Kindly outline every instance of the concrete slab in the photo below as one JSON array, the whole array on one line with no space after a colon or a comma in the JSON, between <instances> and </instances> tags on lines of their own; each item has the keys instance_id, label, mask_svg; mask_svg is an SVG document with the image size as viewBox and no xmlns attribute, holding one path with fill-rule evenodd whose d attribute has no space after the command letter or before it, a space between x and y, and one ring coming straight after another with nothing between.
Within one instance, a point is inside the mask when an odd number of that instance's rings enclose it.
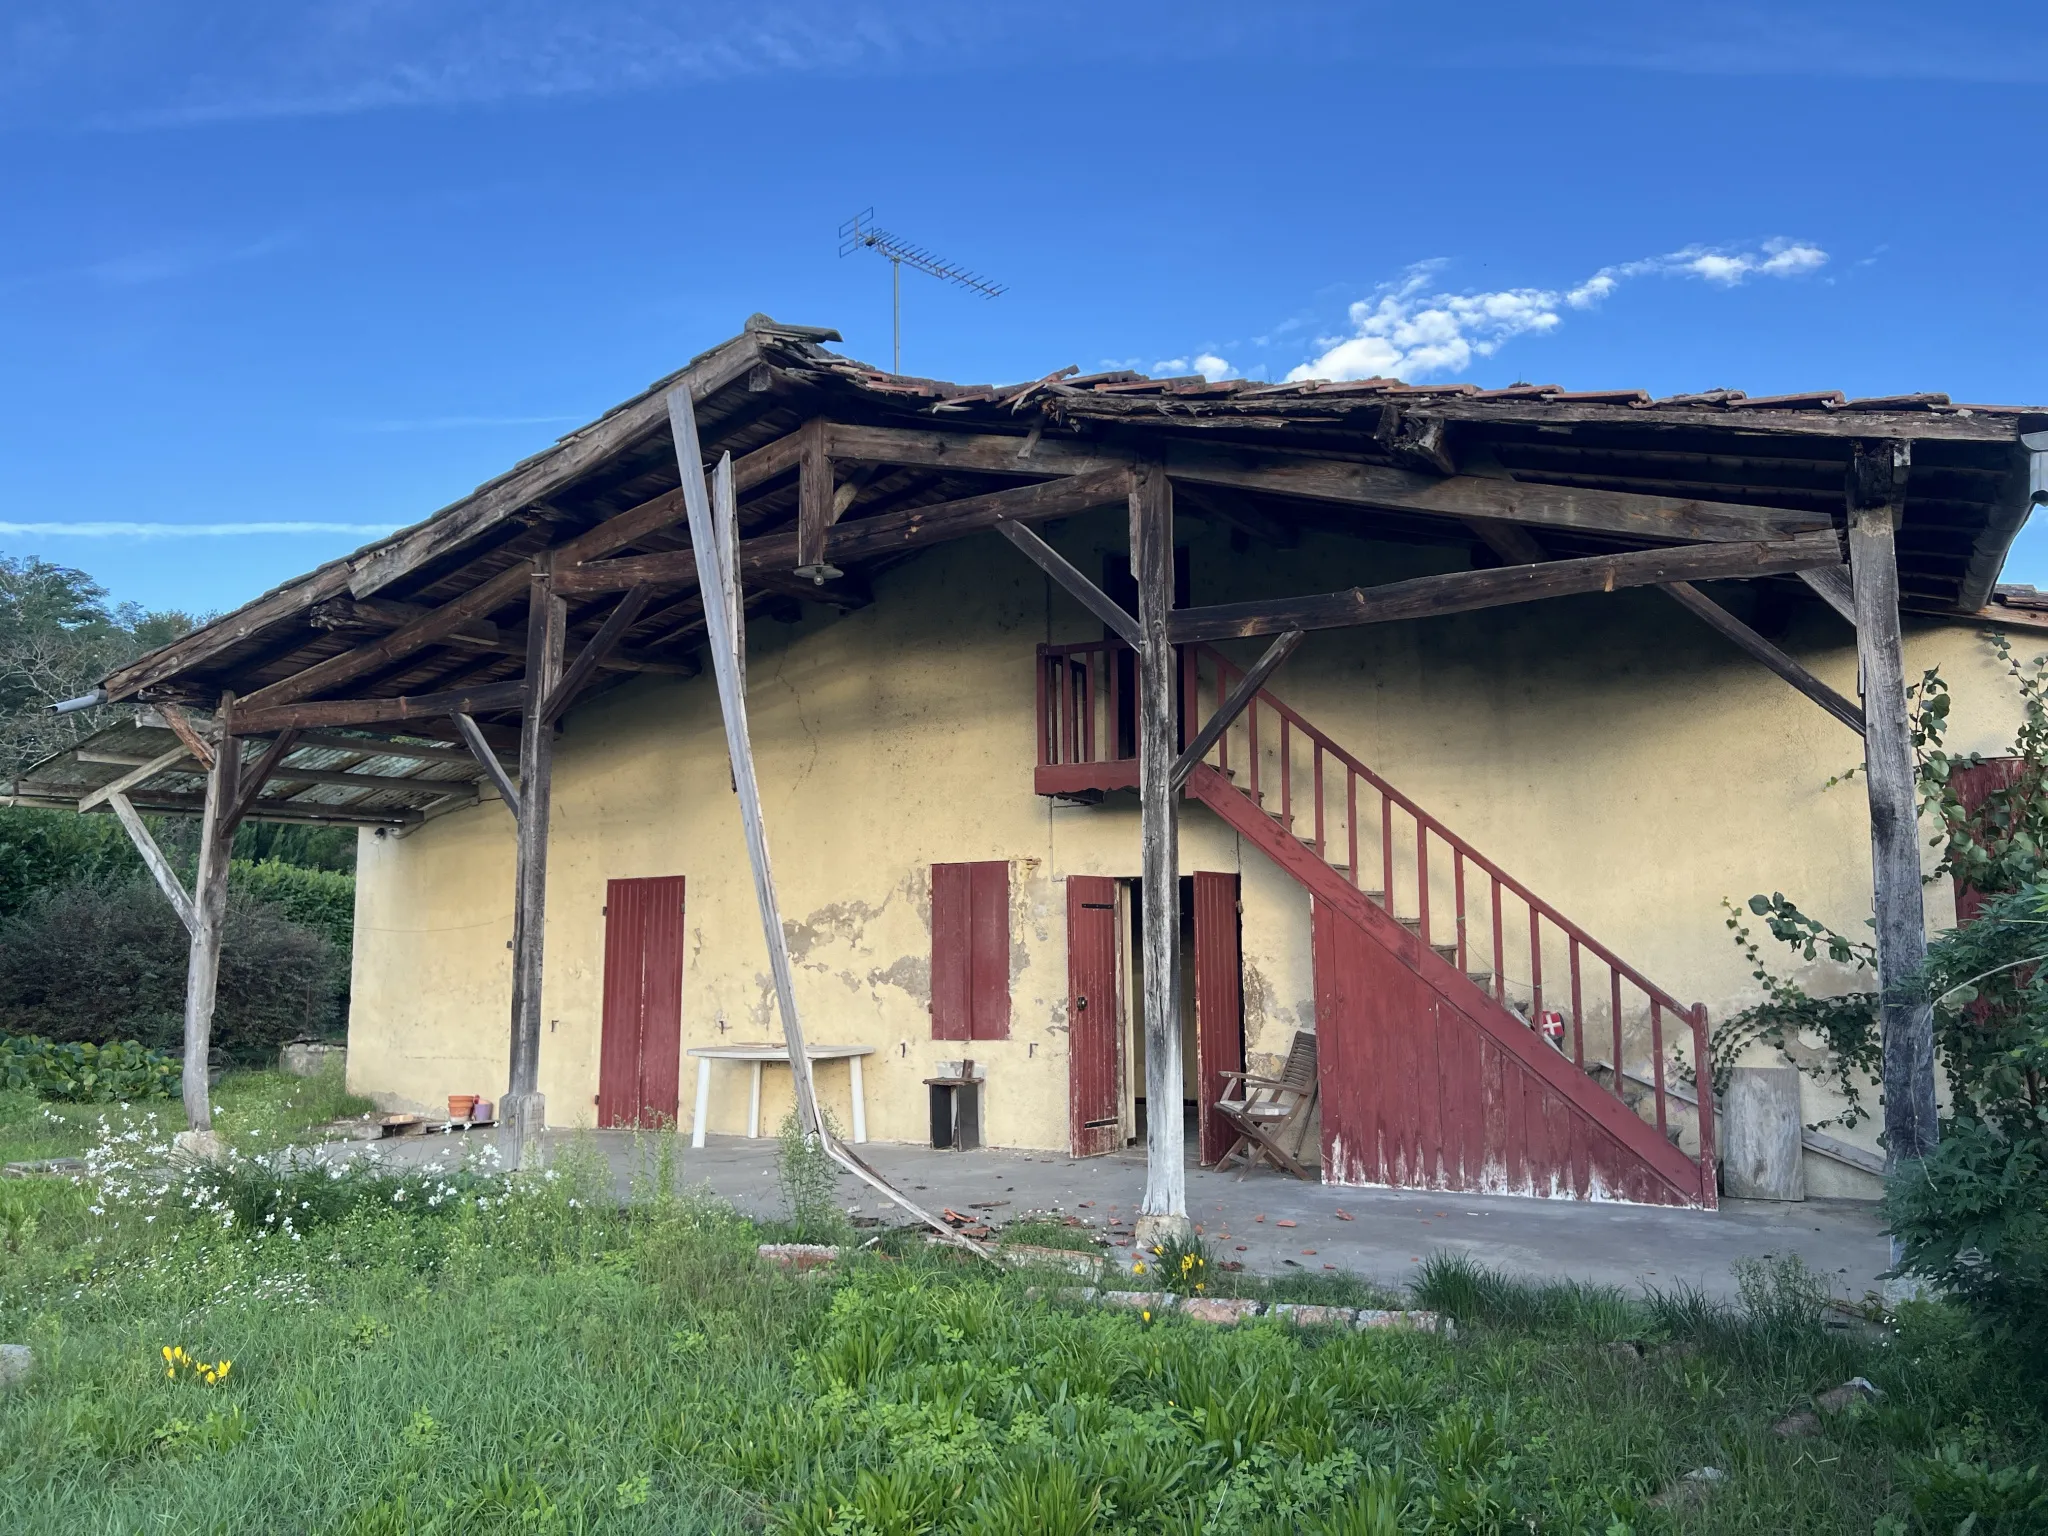
<instances>
[{"instance_id":1,"label":"concrete slab","mask_svg":"<svg viewBox=\"0 0 2048 1536\"><path fill-rule=\"evenodd\" d=\"M1851 1299L1878 1289L1889 1251L1876 1208L1863 1202L1727 1202L1718 1213L1613 1204L1311 1185L1263 1169L1243 1176L1189 1167L1189 1212L1220 1259L1240 1260L1251 1273L1342 1270L1399 1288L1429 1253L1447 1249L1530 1278L1576 1278L1635 1290L1691 1284L1716 1297L1733 1297L1738 1258L1797 1255ZM1040 1213L1077 1216L1112 1241L1111 1253L1126 1253L1144 1181L1144 1158L1135 1150L1080 1161L1049 1153L986 1150L957 1154L908 1145L871 1143L860 1149L867 1161L932 1210L945 1206L1001 1223ZM703 1149L675 1148L682 1182L707 1189L753 1216L781 1217L773 1140L712 1136ZM636 1165L650 1157L654 1136L612 1131L548 1134L553 1148L583 1136L606 1157L624 1194ZM377 1143L384 1156L408 1162L461 1159L465 1138L426 1137ZM841 1206L894 1221L894 1209L850 1177L841 1176Z\"/></svg>"}]
</instances>

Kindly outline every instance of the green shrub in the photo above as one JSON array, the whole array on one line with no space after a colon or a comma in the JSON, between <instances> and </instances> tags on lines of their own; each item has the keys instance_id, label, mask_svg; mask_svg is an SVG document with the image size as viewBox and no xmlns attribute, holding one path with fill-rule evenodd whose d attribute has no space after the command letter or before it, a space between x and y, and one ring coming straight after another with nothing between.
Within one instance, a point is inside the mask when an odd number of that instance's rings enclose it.
<instances>
[{"instance_id":1,"label":"green shrub","mask_svg":"<svg viewBox=\"0 0 2048 1536\"><path fill-rule=\"evenodd\" d=\"M187 934L160 892L145 882L79 883L42 892L0 926L0 1028L66 1042L130 1037L157 1049L182 1051L184 990L188 955ZM332 1035L336 1030L346 959L323 933L294 923L274 904L231 889L226 907L213 1042L229 1060L252 1062L272 1059L279 1045L296 1037Z\"/></svg>"},{"instance_id":2,"label":"green shrub","mask_svg":"<svg viewBox=\"0 0 2048 1536\"><path fill-rule=\"evenodd\" d=\"M0 807L0 918L11 916L47 888L85 879L132 876L141 872L140 861L119 823L110 816L82 816L67 810Z\"/></svg>"},{"instance_id":3,"label":"green shrub","mask_svg":"<svg viewBox=\"0 0 2048 1536\"><path fill-rule=\"evenodd\" d=\"M235 860L230 869L230 889L273 905L293 922L322 933L345 955L352 947L355 882L353 874L324 869L308 868L274 859L251 861Z\"/></svg>"},{"instance_id":4,"label":"green shrub","mask_svg":"<svg viewBox=\"0 0 2048 1536\"><path fill-rule=\"evenodd\" d=\"M1942 1143L1928 1156L1889 1181L1884 1208L1892 1231L1902 1245L1901 1269L1927 1278L1968 1306L1984 1326L2018 1346L2011 1355L2048 1374L2048 1136L2012 1134L1978 1120L1954 1120L1945 1127Z\"/></svg>"},{"instance_id":5,"label":"green shrub","mask_svg":"<svg viewBox=\"0 0 2048 1536\"><path fill-rule=\"evenodd\" d=\"M182 1062L172 1055L150 1049L133 1040L110 1042L100 1047L88 1042L58 1042L35 1036L0 1036L0 1089L27 1090L44 1099L64 1102L97 1103L171 1096L178 1091Z\"/></svg>"}]
</instances>

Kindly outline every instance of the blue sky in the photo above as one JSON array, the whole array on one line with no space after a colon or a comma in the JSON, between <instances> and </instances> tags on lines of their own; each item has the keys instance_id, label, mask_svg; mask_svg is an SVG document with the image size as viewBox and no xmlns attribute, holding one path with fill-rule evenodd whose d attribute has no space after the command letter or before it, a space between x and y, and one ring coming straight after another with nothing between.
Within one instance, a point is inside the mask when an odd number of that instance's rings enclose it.
<instances>
[{"instance_id":1,"label":"blue sky","mask_svg":"<svg viewBox=\"0 0 2048 1536\"><path fill-rule=\"evenodd\" d=\"M2045 402L2041 200L2030 192L2031 147L2048 141L2048 19L2021 4L1464 5L1121 3L744 5L452 0L14 0L0 24L0 325L0 552L75 563L142 604L219 610L443 504L737 329L749 312L841 328L854 355L889 361L888 266L869 253L837 257L837 224L870 205L885 226L1010 285L996 301L905 277L905 370L997 382L1076 365L1558 382L1572 388L1945 390L1960 401ZM2027 532L2007 575L2048 585L2048 530Z\"/></svg>"}]
</instances>

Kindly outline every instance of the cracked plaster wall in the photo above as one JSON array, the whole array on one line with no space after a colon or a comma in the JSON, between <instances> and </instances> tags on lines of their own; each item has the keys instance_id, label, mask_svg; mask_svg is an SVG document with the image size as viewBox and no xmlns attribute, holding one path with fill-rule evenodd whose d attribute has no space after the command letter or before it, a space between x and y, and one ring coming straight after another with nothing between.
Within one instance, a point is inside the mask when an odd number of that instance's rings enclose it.
<instances>
[{"instance_id":1,"label":"cracked plaster wall","mask_svg":"<svg viewBox=\"0 0 2048 1536\"><path fill-rule=\"evenodd\" d=\"M967 1054L988 1067L985 1136L996 1145L1064 1147L1067 1135L1065 875L1137 873L1136 797L1062 807L1031 793L1033 645L1100 637L1100 626L1006 547L978 538L940 547L877 580L875 605L845 616L749 626L749 705L771 847L807 1030L814 1041L871 1043L866 1086L871 1137L920 1141L927 1134L924 1077ZM1628 592L1310 637L1273 685L1290 704L1652 977L1723 1016L1757 996L1722 922L1720 898L1780 889L1845 931L1858 931L1869 910L1868 826L1860 786L1821 787L1860 756L1853 736L1655 592ZM687 876L683 1045L780 1038L714 693L708 680L640 679L574 709L557 747L541 1080L553 1124L589 1124L596 1088L606 879ZM397 840L364 835L360 865L350 1081L388 1103L431 1105L451 1091L503 1092L512 838L504 808L489 801ZM1296 1030L1315 1028L1307 894L1200 805L1184 801L1181 868L1241 872L1247 1047L1254 1064L1276 1066ZM1012 1034L1008 1042L934 1042L930 1037L929 864L982 858L1011 861ZM1387 580L1461 565L1459 553L1310 536L1255 563L1202 523L1183 520L1197 604ZM1997 750L2011 739L2012 695L1976 634L1965 626L1910 626L1908 674L1938 662L1957 690L1953 748ZM1855 691L1854 651L1846 626L1820 612L1803 614L1779 642L1842 692ZM1089 571L1123 541L1122 518L1108 513L1070 520L1052 540ZM744 1129L746 1068L715 1064L710 1129ZM844 1125L850 1118L844 1066L820 1066L820 1095ZM770 1069L762 1119L771 1133L788 1104L788 1073ZM1930 926L1953 919L1945 882L1928 889ZM686 1057L677 1098L688 1121L696 1064ZM1825 1093L1806 1081L1808 1119L1831 1112Z\"/></svg>"}]
</instances>

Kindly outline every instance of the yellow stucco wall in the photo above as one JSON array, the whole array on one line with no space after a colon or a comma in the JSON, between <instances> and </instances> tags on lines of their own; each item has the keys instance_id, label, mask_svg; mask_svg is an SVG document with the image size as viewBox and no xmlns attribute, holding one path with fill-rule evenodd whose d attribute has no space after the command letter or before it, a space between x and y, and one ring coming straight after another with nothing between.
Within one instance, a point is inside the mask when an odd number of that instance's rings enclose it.
<instances>
[{"instance_id":1,"label":"yellow stucco wall","mask_svg":"<svg viewBox=\"0 0 2048 1536\"><path fill-rule=\"evenodd\" d=\"M987 537L940 547L878 580L875 605L849 615L750 627L748 700L768 830L807 1030L814 1041L868 1043L868 1125L877 1140L926 1136L924 1077L967 1054L988 1069L984 1135L994 1145L1064 1148L1067 1140L1065 876L1138 872L1136 797L1076 808L1034 796L1033 646L1100 636L1100 626L1009 549ZM1721 900L1780 889L1845 932L1860 933L1870 905L1867 819L1861 785L1822 787L1859 758L1854 736L1656 592L1629 592L1310 636L1273 689L1370 765L1681 999L1703 999L1718 1017L1755 1000L1756 988L1723 923ZM780 1037L711 681L645 679L595 698L570 713L556 755L541 1075L551 1124L591 1124L596 1094L606 880L651 875L687 876L684 1046ZM489 801L400 837L365 834L360 848L350 1085L393 1106L431 1107L450 1091L500 1095L506 1076L512 835L503 806ZM1241 871L1247 1046L1271 1064L1314 1019L1307 893L1198 804L1182 820L1182 869ZM1004 1043L930 1039L929 864L988 858L1012 862L1012 1038ZM1461 564L1458 554L1311 534L1297 549L1252 559L1193 519L1182 522L1197 604L1378 582ZM1995 752L2010 743L2015 696L1972 628L1916 624L1908 634L1908 672L1939 663L1958 695L1950 745ZM1839 690L1854 695L1855 659L1847 626L1814 611L1781 642ZM1070 522L1053 540L1088 570L1123 542L1120 518L1105 514ZM744 1128L746 1068L716 1067L709 1129ZM844 1125L849 1118L844 1067L823 1065L820 1093ZM788 1105L787 1072L770 1070L762 1119L771 1131ZM1952 919L1945 882L1928 890L1931 926ZM685 1058L678 1102L689 1119L696 1064ZM1808 1119L1830 1110L1809 1081Z\"/></svg>"}]
</instances>

